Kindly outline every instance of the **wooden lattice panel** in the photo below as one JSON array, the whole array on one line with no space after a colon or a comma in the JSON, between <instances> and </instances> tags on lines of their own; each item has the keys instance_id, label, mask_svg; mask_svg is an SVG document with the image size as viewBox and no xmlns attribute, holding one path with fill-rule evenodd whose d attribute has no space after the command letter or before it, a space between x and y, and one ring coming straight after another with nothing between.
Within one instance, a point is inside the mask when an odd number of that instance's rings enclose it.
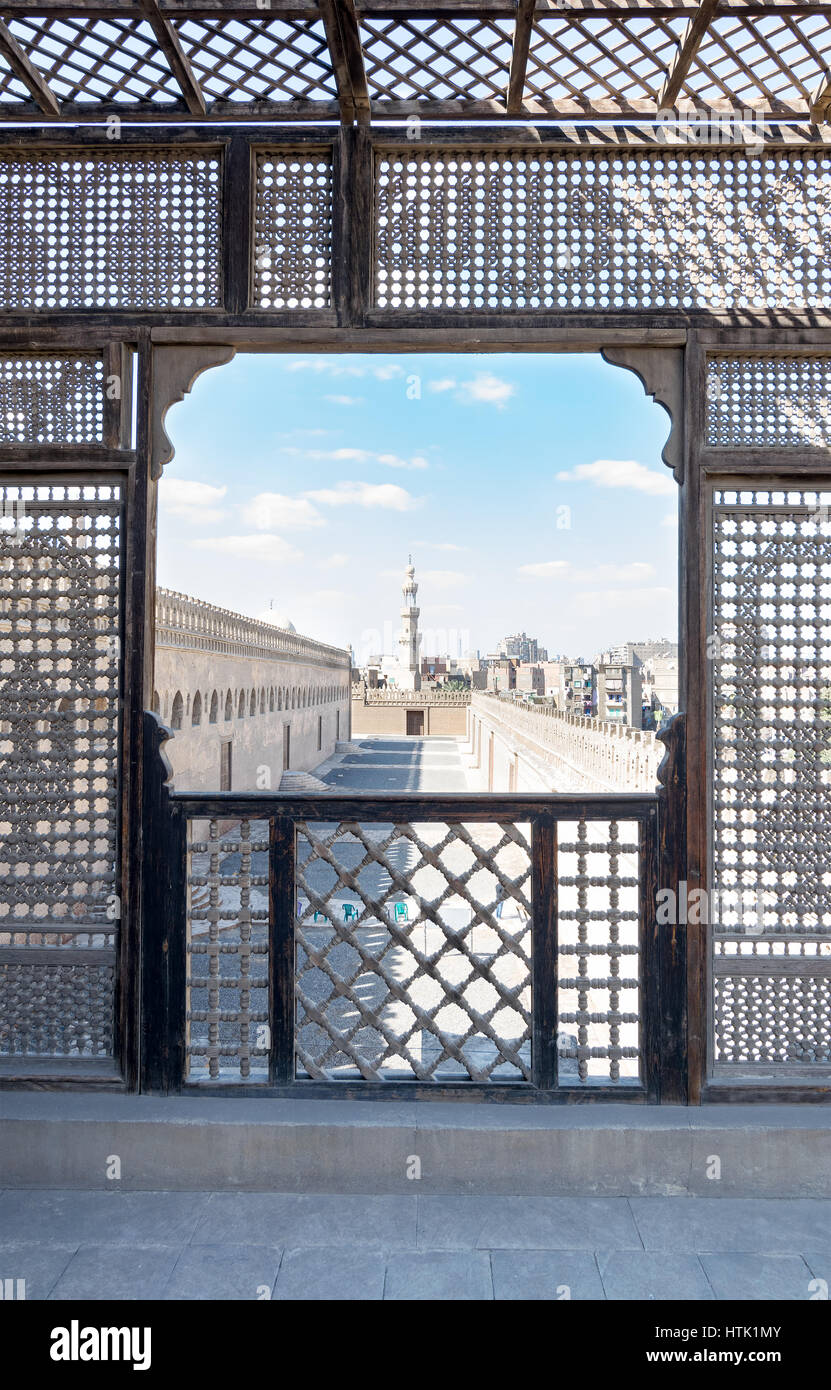
<instances>
[{"instance_id":1,"label":"wooden lattice panel","mask_svg":"<svg viewBox=\"0 0 831 1390\"><path fill-rule=\"evenodd\" d=\"M190 1081L267 1080L270 1049L268 1002L269 919L268 896L268 824L244 818L236 823L190 820L188 848L187 965L187 1077Z\"/></svg>"},{"instance_id":2,"label":"wooden lattice panel","mask_svg":"<svg viewBox=\"0 0 831 1390\"><path fill-rule=\"evenodd\" d=\"M0 654L2 805L0 830L0 956L4 984L11 992L2 1048L7 1051L111 1052L111 1032L103 1039L111 1015L115 941L120 913L118 894L118 766L120 683L122 511L121 489L112 483L74 486L42 483L31 486L4 485L0 490ZM21 1012L20 997L28 991L31 1013Z\"/></svg>"},{"instance_id":3,"label":"wooden lattice panel","mask_svg":"<svg viewBox=\"0 0 831 1390\"><path fill-rule=\"evenodd\" d=\"M701 103L723 101L736 108L800 109L820 83L831 56L831 29L827 16L815 15L784 15L717 17L709 26L682 88L681 99L687 97Z\"/></svg>"},{"instance_id":4,"label":"wooden lattice panel","mask_svg":"<svg viewBox=\"0 0 831 1390\"><path fill-rule=\"evenodd\" d=\"M462 18L380 18L364 15L361 21L361 34L369 93L372 98L407 100L415 98L479 100L493 98L504 104L510 70L513 24L510 20Z\"/></svg>"},{"instance_id":5,"label":"wooden lattice panel","mask_svg":"<svg viewBox=\"0 0 831 1390\"><path fill-rule=\"evenodd\" d=\"M707 379L707 440L711 446L802 447L831 447L831 357L811 356L789 357L718 355L710 358Z\"/></svg>"},{"instance_id":6,"label":"wooden lattice panel","mask_svg":"<svg viewBox=\"0 0 831 1390\"><path fill-rule=\"evenodd\" d=\"M322 23L317 21L265 19L259 20L181 20L175 26L206 99L231 101L313 99L334 99L337 90Z\"/></svg>"},{"instance_id":7,"label":"wooden lattice panel","mask_svg":"<svg viewBox=\"0 0 831 1390\"><path fill-rule=\"evenodd\" d=\"M686 20L630 18L613 24L606 18L583 18L570 15L538 17L532 29L525 83L525 98L555 101L565 98L580 102L612 99L620 102L621 111L631 102L656 102Z\"/></svg>"},{"instance_id":8,"label":"wooden lattice panel","mask_svg":"<svg viewBox=\"0 0 831 1390\"><path fill-rule=\"evenodd\" d=\"M149 102L163 104L181 99L181 92L163 54L159 50L151 27L143 19L67 18L51 16L47 18L19 18L11 21L9 30L60 101L79 102ZM17 94L0 79L0 99Z\"/></svg>"},{"instance_id":9,"label":"wooden lattice panel","mask_svg":"<svg viewBox=\"0 0 831 1390\"><path fill-rule=\"evenodd\" d=\"M5 309L124 308L147 309L214 307L220 303L220 160L216 155L178 150L152 152L0 152L0 233L6 252L0 261L0 303Z\"/></svg>"},{"instance_id":10,"label":"wooden lattice panel","mask_svg":"<svg viewBox=\"0 0 831 1390\"><path fill-rule=\"evenodd\" d=\"M60 962L11 963L7 953L0 950L0 1055L71 1057L112 1055L114 990L115 980L114 958L103 964L86 963L82 957L93 953L76 952L70 964L62 956Z\"/></svg>"},{"instance_id":11,"label":"wooden lattice panel","mask_svg":"<svg viewBox=\"0 0 831 1390\"><path fill-rule=\"evenodd\" d=\"M527 826L508 824L376 824L299 822L297 827L296 918L296 1047L298 1075L330 1080L515 1081L530 1080L531 936L530 852Z\"/></svg>"},{"instance_id":12,"label":"wooden lattice panel","mask_svg":"<svg viewBox=\"0 0 831 1390\"><path fill-rule=\"evenodd\" d=\"M639 842L637 822L580 820L558 824L558 1074L560 1086L612 1083L637 1084L641 1078L641 982L639 930Z\"/></svg>"},{"instance_id":13,"label":"wooden lattice panel","mask_svg":"<svg viewBox=\"0 0 831 1390\"><path fill-rule=\"evenodd\" d=\"M310 150L306 152L262 152L257 158L255 220L254 302L259 308L325 308L331 301L332 217L332 165L330 152Z\"/></svg>"},{"instance_id":14,"label":"wooden lattice panel","mask_svg":"<svg viewBox=\"0 0 831 1390\"><path fill-rule=\"evenodd\" d=\"M709 645L712 658L712 764L711 927L713 942L712 1056L716 1066L788 1069L827 1066L831 1058L831 1018L826 1007L831 983L831 918L828 857L831 766L831 489L826 493L801 490L713 493L713 613Z\"/></svg>"},{"instance_id":15,"label":"wooden lattice panel","mask_svg":"<svg viewBox=\"0 0 831 1390\"><path fill-rule=\"evenodd\" d=\"M63 444L100 443L103 437L104 381L103 361L100 354L52 354L46 355L2 353L0 357L0 444L54 443Z\"/></svg>"},{"instance_id":16,"label":"wooden lattice panel","mask_svg":"<svg viewBox=\"0 0 831 1390\"><path fill-rule=\"evenodd\" d=\"M377 206L375 297L379 307L418 309L819 308L831 305L831 187L828 156L771 151L763 157L743 152L580 153L434 151L399 150L379 153L376 166Z\"/></svg>"}]
</instances>

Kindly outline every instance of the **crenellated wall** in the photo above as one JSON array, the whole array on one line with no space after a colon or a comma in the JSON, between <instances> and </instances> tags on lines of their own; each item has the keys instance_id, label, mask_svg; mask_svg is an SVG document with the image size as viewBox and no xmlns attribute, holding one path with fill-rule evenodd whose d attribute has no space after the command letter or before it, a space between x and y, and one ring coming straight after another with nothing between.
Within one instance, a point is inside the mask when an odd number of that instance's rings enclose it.
<instances>
[{"instance_id":1,"label":"crenellated wall","mask_svg":"<svg viewBox=\"0 0 831 1390\"><path fill-rule=\"evenodd\" d=\"M278 789L283 771L310 771L334 753L336 742L350 737L350 657L349 652L165 589L156 590L156 646L153 709L175 734L166 746L177 790L220 790L224 746L230 744L230 790Z\"/></svg>"},{"instance_id":2,"label":"crenellated wall","mask_svg":"<svg viewBox=\"0 0 831 1390\"><path fill-rule=\"evenodd\" d=\"M654 791L657 781L657 768L664 751L656 741L654 733L611 722L564 713L547 706L524 706L488 693L474 692L471 698L468 733L476 765L482 775L484 788L495 791Z\"/></svg>"}]
</instances>

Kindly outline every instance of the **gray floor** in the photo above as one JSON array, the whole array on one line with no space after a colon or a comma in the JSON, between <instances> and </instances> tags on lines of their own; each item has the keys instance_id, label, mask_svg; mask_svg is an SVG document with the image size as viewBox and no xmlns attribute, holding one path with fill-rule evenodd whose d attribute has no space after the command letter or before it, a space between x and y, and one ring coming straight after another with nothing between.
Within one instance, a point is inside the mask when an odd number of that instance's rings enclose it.
<instances>
[{"instance_id":1,"label":"gray floor","mask_svg":"<svg viewBox=\"0 0 831 1390\"><path fill-rule=\"evenodd\" d=\"M405 737L358 736L352 741L360 747L360 752L344 754L322 777L333 789L346 791L461 792L473 789L463 758L461 740L454 737L432 736L428 738Z\"/></svg>"},{"instance_id":2,"label":"gray floor","mask_svg":"<svg viewBox=\"0 0 831 1390\"><path fill-rule=\"evenodd\" d=\"M814 1300L826 1298L831 1276L831 1200L393 1196L7 1190L0 1193L0 1280L24 1280L27 1300L62 1299L498 1300Z\"/></svg>"}]
</instances>

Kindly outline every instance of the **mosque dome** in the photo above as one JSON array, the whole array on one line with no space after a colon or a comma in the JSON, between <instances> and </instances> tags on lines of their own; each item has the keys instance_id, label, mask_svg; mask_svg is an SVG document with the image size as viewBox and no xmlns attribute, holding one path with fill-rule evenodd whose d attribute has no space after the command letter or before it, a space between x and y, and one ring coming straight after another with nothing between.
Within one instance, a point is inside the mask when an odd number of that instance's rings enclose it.
<instances>
[{"instance_id":1,"label":"mosque dome","mask_svg":"<svg viewBox=\"0 0 831 1390\"><path fill-rule=\"evenodd\" d=\"M295 626L286 614L277 611L272 609L267 609L264 613L260 615L260 620L268 623L282 630L295 634L297 631Z\"/></svg>"}]
</instances>

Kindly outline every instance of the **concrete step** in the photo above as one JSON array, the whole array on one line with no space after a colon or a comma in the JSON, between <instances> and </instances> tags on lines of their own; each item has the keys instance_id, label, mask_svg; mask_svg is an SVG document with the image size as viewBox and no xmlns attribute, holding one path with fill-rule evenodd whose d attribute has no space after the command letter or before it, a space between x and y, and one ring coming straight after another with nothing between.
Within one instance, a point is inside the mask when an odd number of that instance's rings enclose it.
<instances>
[{"instance_id":1,"label":"concrete step","mask_svg":"<svg viewBox=\"0 0 831 1390\"><path fill-rule=\"evenodd\" d=\"M578 1196L831 1197L831 1110L822 1106L712 1106L699 1109L624 1105L556 1106L325 1100L284 1100L186 1096L167 1099L92 1093L0 1091L0 1187L111 1189L106 1169L113 1155L120 1157L122 1190L248 1190L298 1192L561 1195Z\"/></svg>"}]
</instances>

